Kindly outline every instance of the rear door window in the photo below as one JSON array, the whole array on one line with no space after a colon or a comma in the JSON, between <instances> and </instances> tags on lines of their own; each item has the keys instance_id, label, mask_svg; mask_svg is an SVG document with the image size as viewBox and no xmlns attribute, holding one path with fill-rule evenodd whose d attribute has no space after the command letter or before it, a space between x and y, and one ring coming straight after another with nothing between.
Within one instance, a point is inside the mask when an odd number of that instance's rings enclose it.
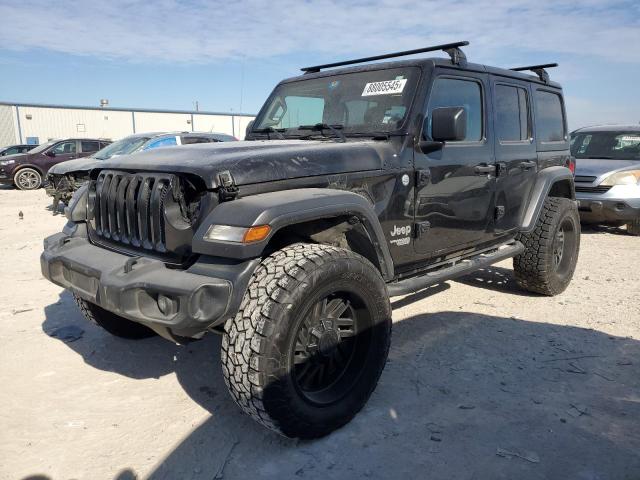
<instances>
[{"instance_id":1,"label":"rear door window","mask_svg":"<svg viewBox=\"0 0 640 480\"><path fill-rule=\"evenodd\" d=\"M99 150L100 149L98 141L81 141L81 146L82 152L89 153L95 152Z\"/></svg>"},{"instance_id":2,"label":"rear door window","mask_svg":"<svg viewBox=\"0 0 640 480\"><path fill-rule=\"evenodd\" d=\"M555 93L543 90L537 90L535 99L536 105L536 129L538 141L543 143L558 142L562 142L566 141L566 134L564 110L560 95Z\"/></svg>"}]
</instances>

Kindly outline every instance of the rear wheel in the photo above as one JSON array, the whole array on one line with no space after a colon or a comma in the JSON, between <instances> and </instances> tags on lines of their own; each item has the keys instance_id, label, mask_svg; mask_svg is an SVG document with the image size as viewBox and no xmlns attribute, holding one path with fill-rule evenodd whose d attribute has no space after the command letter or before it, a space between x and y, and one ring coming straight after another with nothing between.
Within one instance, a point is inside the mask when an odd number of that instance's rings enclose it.
<instances>
[{"instance_id":1,"label":"rear wheel","mask_svg":"<svg viewBox=\"0 0 640 480\"><path fill-rule=\"evenodd\" d=\"M225 380L232 396L241 408L259 422L278 433L291 437L312 438L323 436L349 422L364 405L375 388L387 358L391 329L391 312L385 284L378 270L366 259L350 251L329 246L310 244L298 244L278 251L265 259L255 272L237 316L226 323L222 346L222 363Z\"/></svg>"},{"instance_id":2,"label":"rear wheel","mask_svg":"<svg viewBox=\"0 0 640 480\"><path fill-rule=\"evenodd\" d=\"M150 337L156 335L154 331L143 325L129 320L106 310L94 304L83 299L75 294L73 294L75 300L85 318L96 325L101 327L109 333L120 338L133 339L141 339Z\"/></svg>"},{"instance_id":3,"label":"rear wheel","mask_svg":"<svg viewBox=\"0 0 640 480\"><path fill-rule=\"evenodd\" d=\"M33 168L27 167L19 170L14 176L14 183L17 188L21 190L32 190L39 189L42 185L42 178L41 174L37 170Z\"/></svg>"},{"instance_id":4,"label":"rear wheel","mask_svg":"<svg viewBox=\"0 0 640 480\"><path fill-rule=\"evenodd\" d=\"M638 236L640 236L640 219L638 219L627 223L627 233L631 235Z\"/></svg>"},{"instance_id":5,"label":"rear wheel","mask_svg":"<svg viewBox=\"0 0 640 480\"><path fill-rule=\"evenodd\" d=\"M533 232L519 234L517 239L525 245L525 252L515 257L513 262L516 279L519 285L526 290L533 292L551 296L562 293L567 287L571 280L577 263L580 243L580 230L579 215L574 201L565 198L547 197Z\"/></svg>"}]
</instances>

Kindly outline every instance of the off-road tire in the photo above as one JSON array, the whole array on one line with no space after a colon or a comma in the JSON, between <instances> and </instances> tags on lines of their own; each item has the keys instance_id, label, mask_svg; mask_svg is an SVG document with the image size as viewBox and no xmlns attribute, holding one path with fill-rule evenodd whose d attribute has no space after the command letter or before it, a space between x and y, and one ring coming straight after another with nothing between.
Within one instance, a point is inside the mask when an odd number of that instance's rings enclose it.
<instances>
[{"instance_id":1,"label":"off-road tire","mask_svg":"<svg viewBox=\"0 0 640 480\"><path fill-rule=\"evenodd\" d=\"M106 310L94 304L83 299L75 294L73 294L75 301L85 318L89 321L105 330L112 335L122 338L135 340L147 338L156 335L154 331L143 325L129 320Z\"/></svg>"},{"instance_id":2,"label":"off-road tire","mask_svg":"<svg viewBox=\"0 0 640 480\"><path fill-rule=\"evenodd\" d=\"M21 190L36 190L42 187L43 182L41 173L37 170L29 167L26 167L19 170L14 174L14 178L13 182L16 187Z\"/></svg>"},{"instance_id":3,"label":"off-road tire","mask_svg":"<svg viewBox=\"0 0 640 480\"><path fill-rule=\"evenodd\" d=\"M267 428L288 437L315 438L323 436L349 422L364 405L374 390L386 362L391 334L391 310L385 284L378 270L365 258L348 250L317 244L296 244L274 252L259 265L253 275L237 315L226 322L222 343L222 368L225 381L234 400L245 412ZM332 290L336 292L350 290L362 296L371 327L367 352L360 361L366 366L360 370L350 390L334 404L319 406L308 400L296 385L294 360L297 331L309 316L314 300Z\"/></svg>"},{"instance_id":4,"label":"off-road tire","mask_svg":"<svg viewBox=\"0 0 640 480\"><path fill-rule=\"evenodd\" d=\"M520 287L528 291L550 296L558 295L566 289L572 278L577 262L580 244L580 224L578 211L574 201L564 198L546 197L542 210L533 231L528 233L521 233L516 237L525 247L524 253L515 256L513 262L516 280ZM561 226L571 230L566 233L565 248L558 266L554 265L554 242Z\"/></svg>"},{"instance_id":5,"label":"off-road tire","mask_svg":"<svg viewBox=\"0 0 640 480\"><path fill-rule=\"evenodd\" d=\"M627 223L627 233L630 235L636 236L640 236L640 219L637 219Z\"/></svg>"}]
</instances>

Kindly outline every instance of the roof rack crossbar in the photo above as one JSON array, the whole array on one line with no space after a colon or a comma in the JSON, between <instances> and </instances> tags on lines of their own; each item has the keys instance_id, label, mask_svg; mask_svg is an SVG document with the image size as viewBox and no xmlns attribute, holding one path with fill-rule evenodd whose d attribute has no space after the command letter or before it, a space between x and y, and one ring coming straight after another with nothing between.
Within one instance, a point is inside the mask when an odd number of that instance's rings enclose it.
<instances>
[{"instance_id":1,"label":"roof rack crossbar","mask_svg":"<svg viewBox=\"0 0 640 480\"><path fill-rule=\"evenodd\" d=\"M466 57L459 47L470 45L468 41L462 41L451 43L405 51L356 59L302 68L301 70L306 73L315 73L327 68L350 65L367 62L416 54L421 53L441 50L447 53L451 58L452 63L457 65L466 62Z\"/></svg>"},{"instance_id":2,"label":"roof rack crossbar","mask_svg":"<svg viewBox=\"0 0 640 480\"><path fill-rule=\"evenodd\" d=\"M558 63L549 63L547 64L536 65L521 67L511 68L512 71L531 71L535 73L539 77L542 82L548 83L550 79L548 72L544 69L558 67Z\"/></svg>"}]
</instances>

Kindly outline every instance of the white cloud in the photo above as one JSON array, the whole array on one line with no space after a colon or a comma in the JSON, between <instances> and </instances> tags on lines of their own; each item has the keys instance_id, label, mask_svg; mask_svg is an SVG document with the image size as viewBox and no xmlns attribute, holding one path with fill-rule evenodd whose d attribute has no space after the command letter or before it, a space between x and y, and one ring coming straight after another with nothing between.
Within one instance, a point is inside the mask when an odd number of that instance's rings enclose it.
<instances>
[{"instance_id":1,"label":"white cloud","mask_svg":"<svg viewBox=\"0 0 640 480\"><path fill-rule=\"evenodd\" d=\"M491 2L476 0L430 0L419 2L400 0L356 1L348 4L337 0L299 0L267 1L252 0L232 2L162 0L158 2L112 0L108 2L84 2L31 0L13 1L1 3L0 48L15 50L38 48L78 55L94 55L140 62L203 63L233 59L241 55L250 58L317 52L336 58L362 53L384 52L465 38L473 42L469 50L478 61L491 61L506 49L522 53L522 59L532 52L554 52L608 58L623 62L640 62L640 2L617 0L555 0L495 0Z\"/></svg>"}]
</instances>

